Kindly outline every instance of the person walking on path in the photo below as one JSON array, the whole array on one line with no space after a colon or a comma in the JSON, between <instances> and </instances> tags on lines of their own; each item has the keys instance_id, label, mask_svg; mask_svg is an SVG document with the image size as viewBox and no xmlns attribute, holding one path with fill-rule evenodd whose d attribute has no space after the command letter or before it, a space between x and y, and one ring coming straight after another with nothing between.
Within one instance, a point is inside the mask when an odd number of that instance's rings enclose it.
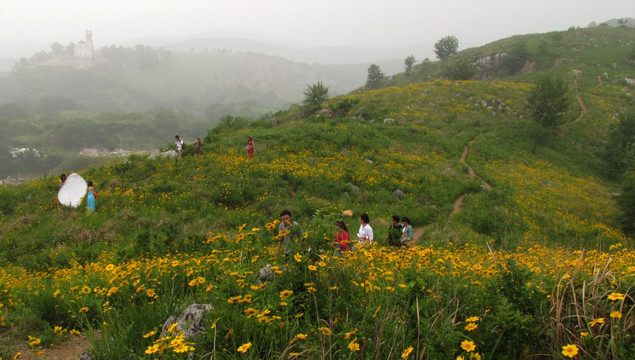
<instances>
[{"instance_id":1,"label":"person walking on path","mask_svg":"<svg viewBox=\"0 0 635 360\"><path fill-rule=\"evenodd\" d=\"M404 246L408 247L413 245L414 235L414 231L411 222L409 218L404 216L401 220L403 224L403 234L401 240L401 245Z\"/></svg>"}]
</instances>

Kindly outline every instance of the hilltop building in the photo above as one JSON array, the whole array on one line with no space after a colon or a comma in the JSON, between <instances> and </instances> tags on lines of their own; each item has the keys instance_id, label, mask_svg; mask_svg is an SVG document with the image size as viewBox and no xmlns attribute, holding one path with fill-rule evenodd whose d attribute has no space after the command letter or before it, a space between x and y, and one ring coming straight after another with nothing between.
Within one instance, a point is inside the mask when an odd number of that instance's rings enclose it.
<instances>
[{"instance_id":1,"label":"hilltop building","mask_svg":"<svg viewBox=\"0 0 635 360\"><path fill-rule=\"evenodd\" d=\"M85 58L92 59L94 56L94 49L92 35L92 30L86 30L85 36L85 40L77 42L74 47L74 57L79 58Z\"/></svg>"}]
</instances>

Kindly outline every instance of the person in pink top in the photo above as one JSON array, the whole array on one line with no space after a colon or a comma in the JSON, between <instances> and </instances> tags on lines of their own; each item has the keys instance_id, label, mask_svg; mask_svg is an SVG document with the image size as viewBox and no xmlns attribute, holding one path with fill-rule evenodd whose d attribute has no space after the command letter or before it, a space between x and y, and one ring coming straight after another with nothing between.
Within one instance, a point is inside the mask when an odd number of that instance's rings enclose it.
<instances>
[{"instance_id":1,"label":"person in pink top","mask_svg":"<svg viewBox=\"0 0 635 360\"><path fill-rule=\"evenodd\" d=\"M253 140L251 136L249 136L248 139L248 143L247 150L248 158L253 158L254 156L254 144Z\"/></svg>"},{"instance_id":2,"label":"person in pink top","mask_svg":"<svg viewBox=\"0 0 635 360\"><path fill-rule=\"evenodd\" d=\"M338 221L334 224L337 226L337 230L335 234L335 242L332 243L332 246L336 249L336 253L340 253L343 251L350 251L349 240L350 240L347 228L344 222Z\"/></svg>"}]
</instances>

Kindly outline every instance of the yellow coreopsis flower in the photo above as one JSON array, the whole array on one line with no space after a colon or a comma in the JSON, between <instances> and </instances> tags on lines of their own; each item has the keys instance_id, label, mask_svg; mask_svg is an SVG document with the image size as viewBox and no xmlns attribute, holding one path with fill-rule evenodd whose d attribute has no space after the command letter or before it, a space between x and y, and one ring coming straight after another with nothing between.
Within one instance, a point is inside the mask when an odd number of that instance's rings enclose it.
<instances>
[{"instance_id":1,"label":"yellow coreopsis flower","mask_svg":"<svg viewBox=\"0 0 635 360\"><path fill-rule=\"evenodd\" d=\"M294 256L295 261L297 262L301 262L302 260L302 255L301 255L298 253L297 252Z\"/></svg>"},{"instance_id":2,"label":"yellow coreopsis flower","mask_svg":"<svg viewBox=\"0 0 635 360\"><path fill-rule=\"evenodd\" d=\"M358 329L356 329L350 332L347 332L345 335L345 339L348 339L358 331Z\"/></svg>"},{"instance_id":3,"label":"yellow coreopsis flower","mask_svg":"<svg viewBox=\"0 0 635 360\"><path fill-rule=\"evenodd\" d=\"M251 341L240 346L237 350L237 351L242 353L246 353L248 349L252 346L252 345Z\"/></svg>"},{"instance_id":4,"label":"yellow coreopsis flower","mask_svg":"<svg viewBox=\"0 0 635 360\"><path fill-rule=\"evenodd\" d=\"M145 351L146 354L152 354L160 351L161 345L159 342L148 347Z\"/></svg>"},{"instance_id":5,"label":"yellow coreopsis flower","mask_svg":"<svg viewBox=\"0 0 635 360\"><path fill-rule=\"evenodd\" d=\"M292 290L284 290L280 292L280 299L283 300L287 298L294 293L293 292Z\"/></svg>"},{"instance_id":6,"label":"yellow coreopsis flower","mask_svg":"<svg viewBox=\"0 0 635 360\"><path fill-rule=\"evenodd\" d=\"M28 334L29 346L34 346L40 344L41 340L41 339L36 338L29 335Z\"/></svg>"},{"instance_id":7,"label":"yellow coreopsis flower","mask_svg":"<svg viewBox=\"0 0 635 360\"><path fill-rule=\"evenodd\" d=\"M182 343L180 342L172 346L172 351L176 353L184 353L186 352L195 350L195 348L191 346L190 346L186 343Z\"/></svg>"},{"instance_id":8,"label":"yellow coreopsis flower","mask_svg":"<svg viewBox=\"0 0 635 360\"><path fill-rule=\"evenodd\" d=\"M414 350L412 346L411 346L407 348L402 352L401 357L403 359L407 358L412 352Z\"/></svg>"},{"instance_id":9,"label":"yellow coreopsis flower","mask_svg":"<svg viewBox=\"0 0 635 360\"><path fill-rule=\"evenodd\" d=\"M615 293L610 294L608 297L608 299L612 301L623 300L624 298L624 294L615 292Z\"/></svg>"},{"instance_id":10,"label":"yellow coreopsis flower","mask_svg":"<svg viewBox=\"0 0 635 360\"><path fill-rule=\"evenodd\" d=\"M467 317L466 322L470 323L468 322L477 322L481 319L477 316L473 316L468 318Z\"/></svg>"},{"instance_id":11,"label":"yellow coreopsis flower","mask_svg":"<svg viewBox=\"0 0 635 360\"><path fill-rule=\"evenodd\" d=\"M108 291L107 293L107 297L111 297L112 295L117 293L120 292L119 288L115 287L111 287Z\"/></svg>"},{"instance_id":12,"label":"yellow coreopsis flower","mask_svg":"<svg viewBox=\"0 0 635 360\"><path fill-rule=\"evenodd\" d=\"M563 356L567 357L572 358L577 355L579 351L578 347L574 344L569 344L562 347L562 352Z\"/></svg>"},{"instance_id":13,"label":"yellow coreopsis flower","mask_svg":"<svg viewBox=\"0 0 635 360\"><path fill-rule=\"evenodd\" d=\"M327 327L319 327L318 329L322 334L326 336L330 336L332 335L332 331Z\"/></svg>"},{"instance_id":14,"label":"yellow coreopsis flower","mask_svg":"<svg viewBox=\"0 0 635 360\"><path fill-rule=\"evenodd\" d=\"M597 324L601 324L605 322L605 318L600 318L596 319L590 322L589 325L591 327L595 326Z\"/></svg>"},{"instance_id":15,"label":"yellow coreopsis flower","mask_svg":"<svg viewBox=\"0 0 635 360\"><path fill-rule=\"evenodd\" d=\"M295 337L299 339L304 339L308 336L307 334L303 334L299 333L298 335L297 333Z\"/></svg>"},{"instance_id":16,"label":"yellow coreopsis flower","mask_svg":"<svg viewBox=\"0 0 635 360\"><path fill-rule=\"evenodd\" d=\"M312 271L316 271L317 269L317 267L313 265L309 265L308 268L308 269Z\"/></svg>"},{"instance_id":17,"label":"yellow coreopsis flower","mask_svg":"<svg viewBox=\"0 0 635 360\"><path fill-rule=\"evenodd\" d=\"M360 349L359 343L356 342L357 338L355 338L348 344L348 348L352 351L359 351Z\"/></svg>"},{"instance_id":18,"label":"yellow coreopsis flower","mask_svg":"<svg viewBox=\"0 0 635 360\"><path fill-rule=\"evenodd\" d=\"M472 331L476 329L477 329L478 325L474 323L468 323L465 327L464 329L467 331Z\"/></svg>"},{"instance_id":19,"label":"yellow coreopsis flower","mask_svg":"<svg viewBox=\"0 0 635 360\"><path fill-rule=\"evenodd\" d=\"M154 330L152 331L151 331L143 335L142 337L147 338L152 336L156 334L158 332Z\"/></svg>"},{"instance_id":20,"label":"yellow coreopsis flower","mask_svg":"<svg viewBox=\"0 0 635 360\"><path fill-rule=\"evenodd\" d=\"M619 311L614 311L610 313L610 317L613 318L622 318L622 313Z\"/></svg>"},{"instance_id":21,"label":"yellow coreopsis flower","mask_svg":"<svg viewBox=\"0 0 635 360\"><path fill-rule=\"evenodd\" d=\"M461 342L461 347L464 351L469 352L475 351L476 347L473 342L474 341L467 340L465 340Z\"/></svg>"}]
</instances>

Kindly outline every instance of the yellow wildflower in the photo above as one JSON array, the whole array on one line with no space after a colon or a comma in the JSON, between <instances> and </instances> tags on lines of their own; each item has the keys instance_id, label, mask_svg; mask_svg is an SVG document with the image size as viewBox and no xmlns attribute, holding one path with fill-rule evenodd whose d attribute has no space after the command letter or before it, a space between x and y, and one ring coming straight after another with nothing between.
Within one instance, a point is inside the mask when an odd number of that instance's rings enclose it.
<instances>
[{"instance_id":1,"label":"yellow wildflower","mask_svg":"<svg viewBox=\"0 0 635 360\"><path fill-rule=\"evenodd\" d=\"M610 313L610 317L613 318L618 318L616 319L622 318L622 313L619 311L614 311Z\"/></svg>"},{"instance_id":2,"label":"yellow wildflower","mask_svg":"<svg viewBox=\"0 0 635 360\"><path fill-rule=\"evenodd\" d=\"M402 352L401 357L403 359L407 358L412 352L414 350L412 346L411 346L407 348Z\"/></svg>"},{"instance_id":3,"label":"yellow wildflower","mask_svg":"<svg viewBox=\"0 0 635 360\"><path fill-rule=\"evenodd\" d=\"M467 352L471 352L475 350L476 348L476 347L473 342L474 341L467 340L465 340L461 342L461 348Z\"/></svg>"},{"instance_id":4,"label":"yellow wildflower","mask_svg":"<svg viewBox=\"0 0 635 360\"><path fill-rule=\"evenodd\" d=\"M252 345L251 341L240 346L237 350L237 351L242 353L246 353L248 349L252 346Z\"/></svg>"},{"instance_id":5,"label":"yellow wildflower","mask_svg":"<svg viewBox=\"0 0 635 360\"><path fill-rule=\"evenodd\" d=\"M574 344L569 344L562 347L562 352L563 356L567 357L572 358L577 355L579 351L578 347Z\"/></svg>"}]
</instances>

